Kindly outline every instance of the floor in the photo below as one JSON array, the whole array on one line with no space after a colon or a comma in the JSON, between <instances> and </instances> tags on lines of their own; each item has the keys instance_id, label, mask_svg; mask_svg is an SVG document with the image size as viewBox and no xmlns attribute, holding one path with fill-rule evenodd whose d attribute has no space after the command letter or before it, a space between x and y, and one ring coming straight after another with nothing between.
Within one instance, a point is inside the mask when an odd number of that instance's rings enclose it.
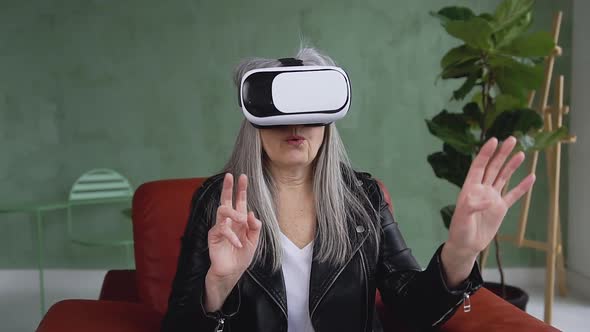
<instances>
[{"instance_id":1,"label":"floor","mask_svg":"<svg viewBox=\"0 0 590 332\"><path fill-rule=\"evenodd\" d=\"M0 274L0 331L15 332L27 332L34 331L40 320L37 273L33 270L17 271L2 270ZM97 298L99 290L105 271L90 271L53 270L46 271L47 307L61 299L74 298L84 298L93 299ZM561 330L570 332L577 332L588 331L587 321L590 316L590 299L583 299L573 294L566 298L557 297L554 307L554 325ZM527 311L535 317L542 319L543 315L543 288L543 269L523 269L515 268L506 270L506 276L510 283L525 289L529 292L530 298ZM494 281L498 279L497 271L486 269L483 274L486 281Z\"/></svg>"}]
</instances>

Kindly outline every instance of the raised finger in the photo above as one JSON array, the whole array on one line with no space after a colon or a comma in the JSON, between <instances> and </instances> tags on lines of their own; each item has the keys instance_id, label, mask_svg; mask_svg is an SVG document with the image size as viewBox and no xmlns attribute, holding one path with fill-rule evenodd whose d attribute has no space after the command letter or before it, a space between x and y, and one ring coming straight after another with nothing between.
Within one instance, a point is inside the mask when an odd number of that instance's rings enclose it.
<instances>
[{"instance_id":1,"label":"raised finger","mask_svg":"<svg viewBox=\"0 0 590 332\"><path fill-rule=\"evenodd\" d=\"M483 183L486 185L492 185L495 181L497 176L505 162L508 156L511 152L516 144L516 139L511 136L502 142L501 147L497 151L495 155L491 160L488 165L485 172Z\"/></svg>"},{"instance_id":2,"label":"raised finger","mask_svg":"<svg viewBox=\"0 0 590 332\"><path fill-rule=\"evenodd\" d=\"M499 191L504 187L507 182L516 170L521 165L525 158L524 152L520 151L510 159L510 160L504 167L498 176L493 184L494 188Z\"/></svg>"},{"instance_id":3,"label":"raised finger","mask_svg":"<svg viewBox=\"0 0 590 332\"><path fill-rule=\"evenodd\" d=\"M519 199L529 190L530 190L535 181L535 173L530 174L521 181L518 186L517 186L507 193L503 198L509 208Z\"/></svg>"},{"instance_id":4,"label":"raised finger","mask_svg":"<svg viewBox=\"0 0 590 332\"><path fill-rule=\"evenodd\" d=\"M247 236L249 241L254 244L258 243L258 241L262 224L260 220L257 219L252 211L248 213L248 227Z\"/></svg>"},{"instance_id":5,"label":"raised finger","mask_svg":"<svg viewBox=\"0 0 590 332\"><path fill-rule=\"evenodd\" d=\"M219 223L219 221L223 221L227 218L229 218L233 221L239 224L245 224L247 221L247 216L230 207L223 205L224 206L220 206L217 210L217 217L216 219Z\"/></svg>"},{"instance_id":6,"label":"raised finger","mask_svg":"<svg viewBox=\"0 0 590 332\"><path fill-rule=\"evenodd\" d=\"M224 179L221 195L220 200L220 205L226 206L233 207L232 197L233 185L233 175L230 173L226 173Z\"/></svg>"},{"instance_id":7,"label":"raised finger","mask_svg":"<svg viewBox=\"0 0 590 332\"><path fill-rule=\"evenodd\" d=\"M466 177L465 183L476 183L480 184L482 182L486 167L496 148L498 142L496 138L494 136L484 144L475 158L472 163Z\"/></svg>"},{"instance_id":8,"label":"raised finger","mask_svg":"<svg viewBox=\"0 0 590 332\"><path fill-rule=\"evenodd\" d=\"M247 214L247 186L248 180L246 175L242 173L239 177L238 182L238 188L236 200L236 210L241 213L245 215Z\"/></svg>"}]
</instances>

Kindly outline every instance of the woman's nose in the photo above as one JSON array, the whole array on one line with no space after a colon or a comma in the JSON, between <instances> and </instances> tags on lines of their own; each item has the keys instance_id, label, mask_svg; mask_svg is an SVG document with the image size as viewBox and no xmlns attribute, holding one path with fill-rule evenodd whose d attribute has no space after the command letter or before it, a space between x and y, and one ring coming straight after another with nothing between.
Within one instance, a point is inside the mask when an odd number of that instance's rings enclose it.
<instances>
[{"instance_id":1,"label":"woman's nose","mask_svg":"<svg viewBox=\"0 0 590 332\"><path fill-rule=\"evenodd\" d=\"M288 126L289 131L293 132L293 133L301 131L305 126L303 125L292 125Z\"/></svg>"}]
</instances>

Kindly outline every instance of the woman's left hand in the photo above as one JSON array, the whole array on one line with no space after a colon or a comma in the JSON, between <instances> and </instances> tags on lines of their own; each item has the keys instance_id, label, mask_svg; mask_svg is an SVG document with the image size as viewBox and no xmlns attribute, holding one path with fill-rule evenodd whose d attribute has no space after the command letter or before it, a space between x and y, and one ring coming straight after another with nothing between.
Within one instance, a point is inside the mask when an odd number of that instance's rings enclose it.
<instances>
[{"instance_id":1,"label":"woman's left hand","mask_svg":"<svg viewBox=\"0 0 590 332\"><path fill-rule=\"evenodd\" d=\"M505 161L516 145L516 139L510 135L501 145L498 150L498 142L496 138L489 139L483 146L473 161L458 197L449 230L449 237L443 249L443 262L451 271L463 262L472 267L473 263L480 251L486 248L496 234L508 209L530 189L535 181L535 174L530 174L526 177L514 188L502 196L502 190L508 180L524 160L524 152L518 152L504 165ZM464 276L456 276L460 278Z\"/></svg>"}]
</instances>

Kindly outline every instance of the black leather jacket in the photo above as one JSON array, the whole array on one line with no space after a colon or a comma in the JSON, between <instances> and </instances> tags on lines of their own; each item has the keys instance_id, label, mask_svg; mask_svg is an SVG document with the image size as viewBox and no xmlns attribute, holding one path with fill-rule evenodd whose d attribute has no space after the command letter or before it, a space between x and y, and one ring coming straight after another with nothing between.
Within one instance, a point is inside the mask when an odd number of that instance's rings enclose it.
<instances>
[{"instance_id":1,"label":"black leather jacket","mask_svg":"<svg viewBox=\"0 0 590 332\"><path fill-rule=\"evenodd\" d=\"M374 301L377 287L384 303L395 317L414 330L428 330L445 322L469 296L481 286L482 280L476 263L469 277L457 289L449 290L446 286L440 256L442 245L438 249L425 270L421 269L405 242L376 181L366 173L356 173L357 179L352 185L358 190L365 190L373 207L380 215L379 228L382 232L378 249L365 227L352 227L350 232L354 251L346 264L338 267L319 263L313 260L310 281L309 308L314 332L339 331L380 331L381 327L376 317ZM215 208L206 208L210 203L214 207L218 207L223 178L222 174L209 178L194 195L189 220L183 237L176 275L172 287L168 310L162 322L162 331L172 332L189 331L260 331L287 332L287 301L282 272L272 273L263 264L250 266L245 272L219 312L207 313L203 308L204 279L210 265L206 234L215 218Z\"/></svg>"}]
</instances>

